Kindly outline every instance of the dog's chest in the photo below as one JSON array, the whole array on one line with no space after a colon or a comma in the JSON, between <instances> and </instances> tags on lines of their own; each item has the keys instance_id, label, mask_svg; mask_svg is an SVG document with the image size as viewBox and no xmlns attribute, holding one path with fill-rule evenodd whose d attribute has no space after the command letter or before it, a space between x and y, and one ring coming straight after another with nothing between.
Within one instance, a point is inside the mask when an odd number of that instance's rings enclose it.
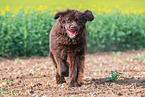
<instances>
[{"instance_id":1,"label":"dog's chest","mask_svg":"<svg viewBox=\"0 0 145 97\"><path fill-rule=\"evenodd\" d=\"M75 55L80 54L85 51L85 47L84 49L81 45L72 45L70 46L59 46L60 48L59 47L60 57L61 55L62 59L66 59L68 55Z\"/></svg>"}]
</instances>

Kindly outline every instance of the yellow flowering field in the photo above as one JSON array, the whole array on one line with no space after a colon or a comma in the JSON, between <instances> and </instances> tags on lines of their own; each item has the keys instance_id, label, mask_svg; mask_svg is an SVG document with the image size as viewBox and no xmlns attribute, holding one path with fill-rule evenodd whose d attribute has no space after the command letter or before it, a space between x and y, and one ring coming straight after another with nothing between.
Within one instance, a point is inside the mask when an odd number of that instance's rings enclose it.
<instances>
[{"instance_id":1,"label":"yellow flowering field","mask_svg":"<svg viewBox=\"0 0 145 97\"><path fill-rule=\"evenodd\" d=\"M0 11L2 11L4 15L4 11L15 11L13 10L19 11L19 9L24 8L31 8L41 10L47 9L56 10L60 10L68 8L83 9L88 9L93 10L98 12L99 11L105 11L109 12L115 9L118 9L124 12L133 11L134 13L138 12L141 13L145 11L145 1L143 0L88 0L75 0L71 1L67 0L41 0L43 1L37 0L6 0L0 0ZM43 5L43 9L42 7Z\"/></svg>"},{"instance_id":2,"label":"yellow flowering field","mask_svg":"<svg viewBox=\"0 0 145 97\"><path fill-rule=\"evenodd\" d=\"M88 0L90 1L84 0L74 0L72 1L64 0L58 1L60 0L51 1L53 0L42 0L44 1L36 0L7 0L9 1L4 0L0 0L0 56L8 56L6 55L14 56L20 56L27 55L25 56L39 55L48 55L49 49L49 40L48 38L50 30L55 21L52 16L59 10L64 10L67 8L74 8L83 11L87 9L91 10L93 13L95 18L93 22L87 22L88 36L88 51L92 53L96 52L105 51L113 51L133 49L143 49L145 46L145 17L145 5L144 7L145 1L143 0L116 0L118 1L110 0Z\"/></svg>"}]
</instances>

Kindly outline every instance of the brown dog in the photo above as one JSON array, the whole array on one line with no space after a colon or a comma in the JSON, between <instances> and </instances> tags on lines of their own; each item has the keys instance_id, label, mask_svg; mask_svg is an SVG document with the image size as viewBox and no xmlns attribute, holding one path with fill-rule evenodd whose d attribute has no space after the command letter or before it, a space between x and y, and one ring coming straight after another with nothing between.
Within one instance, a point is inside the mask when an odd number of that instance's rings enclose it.
<instances>
[{"instance_id":1,"label":"brown dog","mask_svg":"<svg viewBox=\"0 0 145 97\"><path fill-rule=\"evenodd\" d=\"M60 84L66 82L64 78L65 77L69 76L70 81L69 86L72 87L79 86L82 84L83 80L84 62L85 53L87 50L87 32L86 27L85 25L87 21L91 21L95 18L94 17L91 11L87 10L83 12L78 11L73 9L65 9L67 10L57 12L54 16L54 19L57 19L56 23L54 25L51 30L50 35L50 45L49 43L50 49L50 57L52 58L53 62L53 63L57 69L56 76L56 80L57 84Z\"/></svg>"}]
</instances>

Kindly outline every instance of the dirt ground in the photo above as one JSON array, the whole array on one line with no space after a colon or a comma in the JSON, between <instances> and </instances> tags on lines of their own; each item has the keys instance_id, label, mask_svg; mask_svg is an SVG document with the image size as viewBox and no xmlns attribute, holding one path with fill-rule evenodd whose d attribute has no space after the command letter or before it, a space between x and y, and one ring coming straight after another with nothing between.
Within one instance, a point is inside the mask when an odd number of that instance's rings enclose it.
<instances>
[{"instance_id":1,"label":"dirt ground","mask_svg":"<svg viewBox=\"0 0 145 97\"><path fill-rule=\"evenodd\" d=\"M48 57L26 57L8 58L4 58L0 57L0 96L3 97L10 97L8 96L15 97L69 97L119 97L117 96L124 97L145 97L145 50L141 51L137 51L121 52L98 53L94 54L88 54L86 55L85 66L84 79L84 83L81 87L77 87L69 88L67 83L57 85L55 81L55 72L56 70L52 63L51 59ZM127 79L121 78L120 78L115 82L108 81L104 78L109 77L111 77L111 71L115 71L116 70L122 74ZM68 77L66 80L69 81Z\"/></svg>"}]
</instances>

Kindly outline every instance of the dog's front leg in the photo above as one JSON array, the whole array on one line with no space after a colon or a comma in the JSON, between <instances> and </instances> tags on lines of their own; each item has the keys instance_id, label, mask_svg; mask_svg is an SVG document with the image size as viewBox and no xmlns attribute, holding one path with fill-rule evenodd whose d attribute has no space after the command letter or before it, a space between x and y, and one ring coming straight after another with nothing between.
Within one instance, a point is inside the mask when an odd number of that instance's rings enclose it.
<instances>
[{"instance_id":1,"label":"dog's front leg","mask_svg":"<svg viewBox=\"0 0 145 97\"><path fill-rule=\"evenodd\" d=\"M71 87L76 87L81 85L83 81L82 79L83 77L84 61L84 57L83 57L79 55L80 56L75 56L70 58L69 73L70 84L68 85Z\"/></svg>"},{"instance_id":2,"label":"dog's front leg","mask_svg":"<svg viewBox=\"0 0 145 97\"><path fill-rule=\"evenodd\" d=\"M68 76L68 67L66 67L65 62L66 64L65 60L64 60L58 55L56 56L54 56L54 60L55 60L57 67L56 65L57 69L56 76L56 80L57 84L61 84L66 82L66 79L65 81L64 76Z\"/></svg>"}]
</instances>

